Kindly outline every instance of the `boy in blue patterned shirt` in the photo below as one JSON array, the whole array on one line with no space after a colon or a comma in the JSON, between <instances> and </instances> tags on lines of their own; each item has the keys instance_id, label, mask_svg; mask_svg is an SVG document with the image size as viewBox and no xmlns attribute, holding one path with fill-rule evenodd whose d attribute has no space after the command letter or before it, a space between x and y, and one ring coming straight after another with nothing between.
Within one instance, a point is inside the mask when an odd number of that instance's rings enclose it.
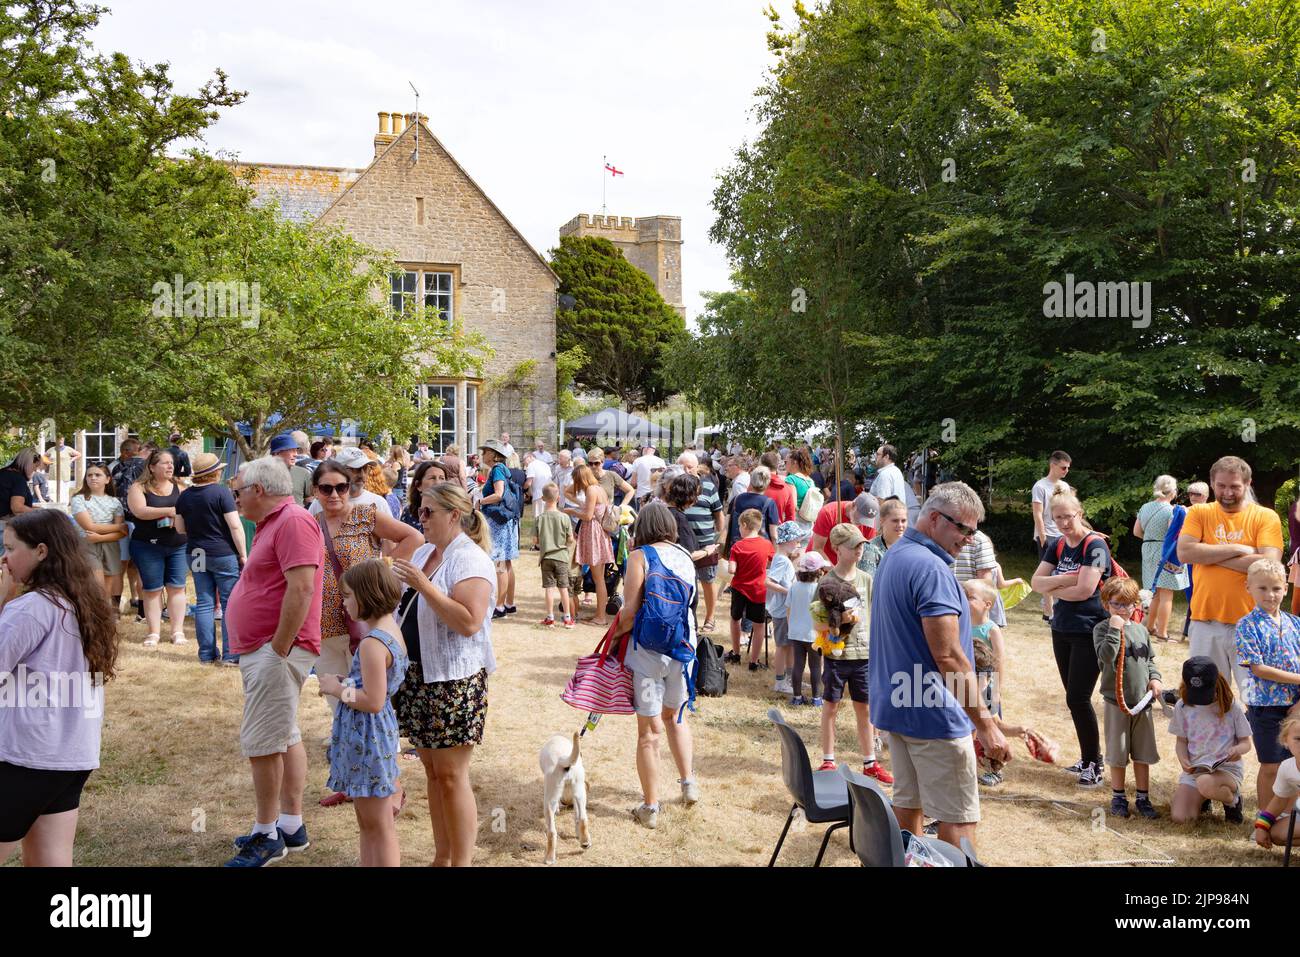
<instances>
[{"instance_id":1,"label":"boy in blue patterned shirt","mask_svg":"<svg viewBox=\"0 0 1300 957\"><path fill-rule=\"evenodd\" d=\"M1237 662L1250 672L1242 693L1260 766L1257 779L1258 807L1267 807L1273 795L1273 786L1280 764L1291 756L1279 741L1280 726L1300 697L1300 619L1280 609L1287 586L1285 568L1276 560L1262 559L1250 565L1245 586L1255 602L1255 608L1237 622L1236 631Z\"/></svg>"}]
</instances>

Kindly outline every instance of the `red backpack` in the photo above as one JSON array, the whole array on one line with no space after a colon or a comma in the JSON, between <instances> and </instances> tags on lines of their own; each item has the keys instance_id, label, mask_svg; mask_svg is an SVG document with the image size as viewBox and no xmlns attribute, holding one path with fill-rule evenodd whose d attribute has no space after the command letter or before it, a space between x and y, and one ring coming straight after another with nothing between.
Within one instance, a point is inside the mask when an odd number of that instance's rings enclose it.
<instances>
[{"instance_id":1,"label":"red backpack","mask_svg":"<svg viewBox=\"0 0 1300 957\"><path fill-rule=\"evenodd\" d=\"M1103 571L1103 581L1109 577L1121 578L1121 579L1130 577L1120 564L1115 560L1112 553L1110 557L1110 567L1109 574ZM1133 613L1131 620L1140 624L1144 618L1144 609L1139 601ZM1056 548L1056 559L1059 564L1066 542L1063 536L1058 539L1058 544ZM1098 536L1086 535L1081 545L1082 554L1086 554L1089 540Z\"/></svg>"}]
</instances>

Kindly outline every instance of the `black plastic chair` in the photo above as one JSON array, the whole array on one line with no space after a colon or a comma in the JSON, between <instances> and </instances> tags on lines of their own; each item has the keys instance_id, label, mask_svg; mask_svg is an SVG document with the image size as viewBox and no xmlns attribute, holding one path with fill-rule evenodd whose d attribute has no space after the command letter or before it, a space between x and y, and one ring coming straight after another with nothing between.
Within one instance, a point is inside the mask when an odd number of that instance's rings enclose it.
<instances>
[{"instance_id":1,"label":"black plastic chair","mask_svg":"<svg viewBox=\"0 0 1300 957\"><path fill-rule=\"evenodd\" d=\"M841 767L841 773L846 783L851 809L851 822L854 850L864 867L905 867L906 841L888 798L873 780L846 767ZM980 866L969 841L963 838L960 850L943 841L920 835L919 839L933 852L959 867Z\"/></svg>"},{"instance_id":2,"label":"black plastic chair","mask_svg":"<svg viewBox=\"0 0 1300 957\"><path fill-rule=\"evenodd\" d=\"M1286 843L1284 851L1283 867L1289 868L1290 864L1295 832L1297 815L1300 814L1300 807L1291 810Z\"/></svg>"},{"instance_id":3,"label":"black plastic chair","mask_svg":"<svg viewBox=\"0 0 1300 957\"><path fill-rule=\"evenodd\" d=\"M806 748L798 734L786 724L779 710L773 707L767 714L777 728L781 743L783 780L794 802L768 865L774 867L797 810L801 809L807 821L814 824L829 824L814 864L819 867L832 832L850 825L848 790L844 780L833 771L813 771ZM850 830L850 848L854 844Z\"/></svg>"}]
</instances>

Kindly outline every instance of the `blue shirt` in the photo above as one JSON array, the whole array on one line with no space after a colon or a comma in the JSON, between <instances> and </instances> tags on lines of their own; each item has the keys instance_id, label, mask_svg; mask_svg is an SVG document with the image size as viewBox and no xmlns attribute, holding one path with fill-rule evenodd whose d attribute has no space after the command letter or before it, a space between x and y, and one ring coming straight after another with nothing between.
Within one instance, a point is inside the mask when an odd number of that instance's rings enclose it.
<instances>
[{"instance_id":1,"label":"blue shirt","mask_svg":"<svg viewBox=\"0 0 1300 957\"><path fill-rule=\"evenodd\" d=\"M923 633L922 618L957 615L961 647L969 662L974 659L968 603L952 569L955 560L926 535L909 527L886 553L875 576L870 621L870 673L869 696L871 720L878 728L922 739L953 739L968 736L975 728L944 682Z\"/></svg>"},{"instance_id":2,"label":"blue shirt","mask_svg":"<svg viewBox=\"0 0 1300 957\"><path fill-rule=\"evenodd\" d=\"M1281 622L1280 629L1268 615L1257 607L1237 622L1236 630L1237 661L1248 670L1251 664L1262 664L1293 673L1300 673L1300 619L1284 611L1280 612ZM1246 679L1244 691L1245 703L1252 706L1291 706L1300 692L1300 686L1262 679L1250 674Z\"/></svg>"}]
</instances>

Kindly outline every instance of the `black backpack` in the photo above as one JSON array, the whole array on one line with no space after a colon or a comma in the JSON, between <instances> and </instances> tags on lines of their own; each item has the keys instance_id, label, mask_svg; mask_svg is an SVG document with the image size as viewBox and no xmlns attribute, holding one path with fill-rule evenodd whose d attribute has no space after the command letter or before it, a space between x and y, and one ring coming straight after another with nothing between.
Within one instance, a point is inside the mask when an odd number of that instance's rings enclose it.
<instances>
[{"instance_id":1,"label":"black backpack","mask_svg":"<svg viewBox=\"0 0 1300 957\"><path fill-rule=\"evenodd\" d=\"M696 665L695 680L696 690L699 695L709 697L720 697L726 694L728 682L728 673L723 663L721 648L706 637L700 637L696 649Z\"/></svg>"}]
</instances>

